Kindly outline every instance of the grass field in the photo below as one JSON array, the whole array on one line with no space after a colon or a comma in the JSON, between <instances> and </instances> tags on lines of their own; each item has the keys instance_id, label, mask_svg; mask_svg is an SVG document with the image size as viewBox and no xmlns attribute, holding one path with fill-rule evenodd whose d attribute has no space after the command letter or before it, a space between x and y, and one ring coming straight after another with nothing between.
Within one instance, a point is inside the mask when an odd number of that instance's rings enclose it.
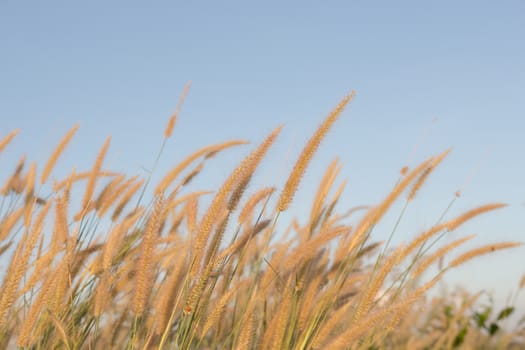
<instances>
[{"instance_id":1,"label":"grass field","mask_svg":"<svg viewBox=\"0 0 525 350\"><path fill-rule=\"evenodd\" d=\"M412 169L404 168L395 187L373 207L340 208L337 204L346 184L339 181L340 163L332 161L311 200L310 215L283 226L283 215L291 206L302 177L321 142L352 98L351 93L327 116L305 146L281 190L271 184L261 188L248 187L251 179L282 128L276 128L232 170L218 190L192 188L192 180L206 170L207 160L243 143L235 140L205 147L187 156L155 184L147 178L113 172L104 159L111 142L108 137L91 169L73 172L64 179L55 179L52 171L77 130L77 126L67 133L41 168L23 159L1 188L0 227L0 254L4 266L0 294L0 348L40 349L332 349L525 349L525 329L522 324L504 328L505 321L517 312L511 304L499 310L482 300L483 294L470 294L459 289L438 297L430 297L428 293L449 270L494 251L517 247L520 242L502 242L466 250L460 246L476 237L468 236L443 243L443 237L474 218L505 207L502 203L489 203L458 214L419 233L405 245L391 246L390 241L396 230L382 234L384 242L371 242L369 238L375 226L397 200L411 205L428 177L448 155L448 151L429 158ZM176 113L166 127L163 146L169 140L176 122ZM17 131L0 140L0 152L6 152ZM46 194L41 188L45 185L54 190ZM524 280L516 282L516 290L525 284Z\"/></svg>"}]
</instances>

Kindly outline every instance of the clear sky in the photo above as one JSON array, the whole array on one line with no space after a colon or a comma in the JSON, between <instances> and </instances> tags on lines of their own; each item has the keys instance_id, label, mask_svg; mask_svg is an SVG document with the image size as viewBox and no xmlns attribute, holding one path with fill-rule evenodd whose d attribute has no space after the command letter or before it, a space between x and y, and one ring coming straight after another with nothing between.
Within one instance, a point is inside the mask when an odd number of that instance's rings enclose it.
<instances>
[{"instance_id":1,"label":"clear sky","mask_svg":"<svg viewBox=\"0 0 525 350\"><path fill-rule=\"evenodd\" d=\"M356 1L211 1L207 2L157 1L2 1L0 5L0 132L3 136L16 127L23 131L0 159L0 174L4 179L23 152L42 165L62 135L78 121L82 127L56 170L63 175L74 166L87 170L107 135L113 136L106 167L147 176L143 168L151 167L162 140L163 129L186 82L192 80L192 87L160 165L159 175L194 149L213 143L239 137L257 143L281 123L286 127L261 171L260 183L282 185L292 162L317 125L347 92L356 89L357 95L326 139L307 174L292 211L303 213L309 209L308 201L326 166L338 155L344 167L340 177L349 181L340 209L379 201L397 181L400 169L453 146L453 152L433 176L408 211L395 241L406 241L436 221L457 190L463 190L448 216L487 202L501 201L511 204L508 208L488 215L462 227L454 236L477 233L477 245L500 240L525 240L525 97L525 3L521 1ZM467 282L475 289L494 289L501 298L513 291L525 269L525 247L481 259L449 275L450 282ZM199 182L202 188L213 189L249 148L232 151L210 163L211 170ZM377 239L385 239L398 212L397 206L375 234Z\"/></svg>"}]
</instances>

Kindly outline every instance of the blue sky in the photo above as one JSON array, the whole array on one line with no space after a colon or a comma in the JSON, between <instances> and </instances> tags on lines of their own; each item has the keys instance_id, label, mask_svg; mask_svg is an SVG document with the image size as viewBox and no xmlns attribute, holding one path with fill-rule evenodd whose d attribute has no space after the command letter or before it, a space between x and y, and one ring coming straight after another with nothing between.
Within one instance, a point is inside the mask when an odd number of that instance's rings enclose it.
<instances>
[{"instance_id":1,"label":"blue sky","mask_svg":"<svg viewBox=\"0 0 525 350\"><path fill-rule=\"evenodd\" d=\"M78 121L82 127L56 170L60 176L75 166L87 170L107 135L113 136L107 163L111 169L146 175L144 168L150 168L162 141L163 129L186 82L192 80L192 87L158 170L160 175L188 153L205 145L235 138L259 142L277 125L286 125L279 140L260 171L259 183L282 185L293 160L318 124L346 93L355 89L358 94L326 139L305 178L293 209L298 214L308 211L308 201L327 164L338 155L344 167L340 177L349 180L341 208L378 202L398 180L399 169L454 146L453 152L432 177L406 216L395 240L404 242L436 220L459 188L464 194L454 203L449 216L487 202L502 201L511 204L508 208L478 219L462 228L454 235L479 234L476 244L505 240L525 241L525 168L524 164L525 98L525 4L521 1L372 2L368 1L210 2L62 1L26 2L5 0L0 5L0 131L3 136L16 127L23 130L9 150L0 156L3 178L24 152L42 165L62 135ZM474 288L495 289L501 298L514 289L525 268L522 248L488 257L465 266L449 276L451 283L467 281ZM210 169L198 184L204 188L214 188L250 148L240 148L210 162ZM384 240L398 212L396 207L375 234Z\"/></svg>"}]
</instances>

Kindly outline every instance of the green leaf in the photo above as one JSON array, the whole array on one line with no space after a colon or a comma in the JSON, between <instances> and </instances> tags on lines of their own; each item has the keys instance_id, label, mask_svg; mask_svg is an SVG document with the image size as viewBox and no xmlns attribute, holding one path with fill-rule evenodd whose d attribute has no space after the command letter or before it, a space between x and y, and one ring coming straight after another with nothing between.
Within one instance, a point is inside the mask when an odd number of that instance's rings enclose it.
<instances>
[{"instance_id":1,"label":"green leaf","mask_svg":"<svg viewBox=\"0 0 525 350\"><path fill-rule=\"evenodd\" d=\"M467 326L465 326L459 331L455 338L453 343L453 347L456 348L462 345L465 339L466 333L467 335L468 330Z\"/></svg>"},{"instance_id":2,"label":"green leaf","mask_svg":"<svg viewBox=\"0 0 525 350\"><path fill-rule=\"evenodd\" d=\"M485 328L485 324L492 310L491 307L487 307L483 313L476 312L473 317L476 323L479 328Z\"/></svg>"},{"instance_id":3,"label":"green leaf","mask_svg":"<svg viewBox=\"0 0 525 350\"><path fill-rule=\"evenodd\" d=\"M447 318L448 319L454 318L453 317L453 310L451 306L450 305L446 305L444 309L444 313Z\"/></svg>"},{"instance_id":4,"label":"green leaf","mask_svg":"<svg viewBox=\"0 0 525 350\"><path fill-rule=\"evenodd\" d=\"M491 324L488 330L490 335L492 336L493 335L499 330L499 326L495 323L491 323Z\"/></svg>"},{"instance_id":5,"label":"green leaf","mask_svg":"<svg viewBox=\"0 0 525 350\"><path fill-rule=\"evenodd\" d=\"M515 308L511 306L512 307L507 307L502 310L499 314L497 318L498 321L506 318L510 316L515 310Z\"/></svg>"}]
</instances>

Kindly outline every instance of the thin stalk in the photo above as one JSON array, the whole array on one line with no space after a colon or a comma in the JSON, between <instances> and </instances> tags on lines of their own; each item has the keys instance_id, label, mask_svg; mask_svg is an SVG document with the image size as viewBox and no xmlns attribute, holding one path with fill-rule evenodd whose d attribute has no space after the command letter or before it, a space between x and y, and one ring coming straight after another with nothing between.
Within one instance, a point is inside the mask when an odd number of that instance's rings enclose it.
<instances>
[{"instance_id":1,"label":"thin stalk","mask_svg":"<svg viewBox=\"0 0 525 350\"><path fill-rule=\"evenodd\" d=\"M430 246L425 249L424 248L426 241L420 246L414 258L407 268L403 272L401 276L401 280L397 289L393 297L393 301L398 296L403 286L408 275L415 264L421 256L422 256L436 244L448 231L445 231L438 236L430 245ZM450 209L457 198L455 195L448 205L444 210L436 222L434 226L439 225L442 221L447 213ZM380 301L389 291L393 289L395 285L399 280L399 277L394 280L389 288L379 297L377 301Z\"/></svg>"},{"instance_id":2,"label":"thin stalk","mask_svg":"<svg viewBox=\"0 0 525 350\"><path fill-rule=\"evenodd\" d=\"M147 188L157 167L164 149L167 142L167 138L164 138L163 141L152 168L148 176L140 194L136 204L135 208L136 210L139 206L145 194Z\"/></svg>"}]
</instances>

